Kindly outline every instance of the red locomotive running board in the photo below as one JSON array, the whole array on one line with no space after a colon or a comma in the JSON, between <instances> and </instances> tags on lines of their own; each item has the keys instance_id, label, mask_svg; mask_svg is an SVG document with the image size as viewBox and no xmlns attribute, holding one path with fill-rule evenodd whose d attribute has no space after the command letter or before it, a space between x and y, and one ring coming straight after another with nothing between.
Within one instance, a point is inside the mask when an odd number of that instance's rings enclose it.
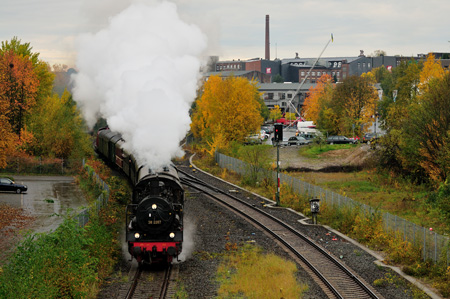
<instances>
[{"instance_id":1,"label":"red locomotive running board","mask_svg":"<svg viewBox=\"0 0 450 299\"><path fill-rule=\"evenodd\" d=\"M143 250L151 252L152 251L154 246L156 246L157 250L157 252L163 252L163 250L167 251L168 248L171 247L177 248L176 244L180 244L180 242L164 242L166 243L158 242L130 242L133 246L134 247L140 247L142 251Z\"/></svg>"}]
</instances>

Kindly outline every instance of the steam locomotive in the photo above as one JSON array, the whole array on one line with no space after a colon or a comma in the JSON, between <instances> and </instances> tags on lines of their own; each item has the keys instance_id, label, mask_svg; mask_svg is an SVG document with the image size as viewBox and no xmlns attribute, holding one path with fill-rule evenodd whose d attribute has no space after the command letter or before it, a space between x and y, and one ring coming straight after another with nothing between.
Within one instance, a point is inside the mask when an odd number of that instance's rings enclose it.
<instances>
[{"instance_id":1,"label":"steam locomotive","mask_svg":"<svg viewBox=\"0 0 450 299\"><path fill-rule=\"evenodd\" d=\"M120 169L129 179L133 187L132 202L126 207L126 238L129 253L139 262L154 263L170 263L181 254L183 238L183 218L184 192L176 169L172 164L160 169L151 169L145 165L140 165L133 156L123 149L124 141L120 134L111 131L107 128L103 128L98 131L96 141L96 151L105 159Z\"/></svg>"}]
</instances>

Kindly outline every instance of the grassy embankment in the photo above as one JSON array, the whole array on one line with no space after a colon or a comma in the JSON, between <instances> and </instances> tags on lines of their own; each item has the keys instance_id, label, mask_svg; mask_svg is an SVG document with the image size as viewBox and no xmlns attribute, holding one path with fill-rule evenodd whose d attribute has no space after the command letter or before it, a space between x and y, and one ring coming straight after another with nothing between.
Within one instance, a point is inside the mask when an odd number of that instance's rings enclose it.
<instances>
[{"instance_id":1,"label":"grassy embankment","mask_svg":"<svg viewBox=\"0 0 450 299\"><path fill-rule=\"evenodd\" d=\"M74 218L68 217L54 232L28 235L15 251L9 262L0 269L0 298L96 298L97 293L103 281L111 272L120 252L120 247L117 236L123 211L119 204L129 198L125 184L112 177L106 176L106 170L100 170L101 163L93 163L92 165L110 187L111 192L108 205L101 210L99 214L91 211L89 222L86 226L80 227ZM84 193L91 206L102 192L85 170L81 170L77 178Z\"/></svg>"}]
</instances>

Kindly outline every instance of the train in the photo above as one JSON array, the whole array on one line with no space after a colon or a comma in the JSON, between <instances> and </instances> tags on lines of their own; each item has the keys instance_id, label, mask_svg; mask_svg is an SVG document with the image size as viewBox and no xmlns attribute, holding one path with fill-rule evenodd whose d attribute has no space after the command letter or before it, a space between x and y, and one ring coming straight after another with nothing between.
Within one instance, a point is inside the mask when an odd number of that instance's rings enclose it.
<instances>
[{"instance_id":1,"label":"train","mask_svg":"<svg viewBox=\"0 0 450 299\"><path fill-rule=\"evenodd\" d=\"M125 141L120 134L112 131L108 128L100 128L97 133L94 149L101 157L118 169L128 178L133 189L131 202L127 205L125 213L126 239L130 255L140 263L156 264L163 263L171 263L175 258L177 261L182 250L183 236L183 210L185 195L177 170L173 163L155 170L145 165L138 163L133 155L124 150L123 145Z\"/></svg>"}]
</instances>

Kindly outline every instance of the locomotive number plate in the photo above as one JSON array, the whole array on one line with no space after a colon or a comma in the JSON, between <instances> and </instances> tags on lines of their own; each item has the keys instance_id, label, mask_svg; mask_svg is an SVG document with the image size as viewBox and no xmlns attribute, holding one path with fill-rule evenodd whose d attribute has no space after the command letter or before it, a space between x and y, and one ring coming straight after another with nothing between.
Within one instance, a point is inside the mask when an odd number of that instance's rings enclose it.
<instances>
[{"instance_id":1,"label":"locomotive number plate","mask_svg":"<svg viewBox=\"0 0 450 299\"><path fill-rule=\"evenodd\" d=\"M148 223L149 225L156 224L154 225L159 224L161 224L162 221L160 220L156 220L152 221L154 220L149 220Z\"/></svg>"}]
</instances>

